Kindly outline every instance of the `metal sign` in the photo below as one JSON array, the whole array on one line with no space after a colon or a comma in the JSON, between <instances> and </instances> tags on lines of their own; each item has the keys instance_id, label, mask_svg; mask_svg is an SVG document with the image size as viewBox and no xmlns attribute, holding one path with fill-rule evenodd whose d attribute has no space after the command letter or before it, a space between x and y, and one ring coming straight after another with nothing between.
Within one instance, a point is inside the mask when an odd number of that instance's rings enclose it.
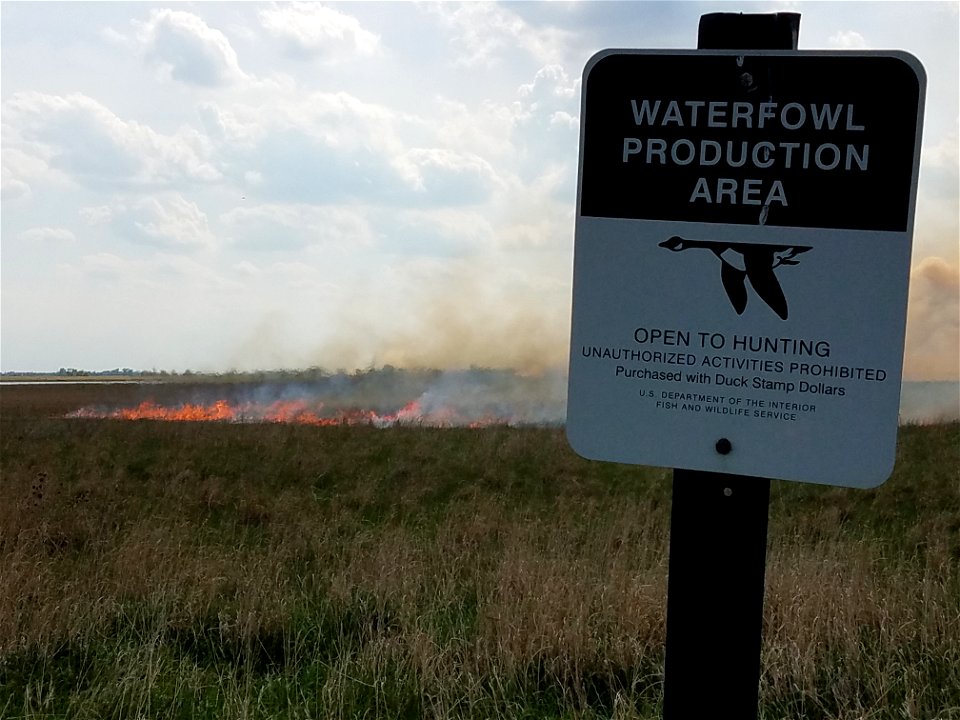
<instances>
[{"instance_id":1,"label":"metal sign","mask_svg":"<svg viewBox=\"0 0 960 720\"><path fill-rule=\"evenodd\" d=\"M919 61L903 52L668 51L604 51L593 57L584 72L567 423L568 440L578 453L593 459L869 488L883 482L892 470L895 450L925 76Z\"/></svg>"}]
</instances>

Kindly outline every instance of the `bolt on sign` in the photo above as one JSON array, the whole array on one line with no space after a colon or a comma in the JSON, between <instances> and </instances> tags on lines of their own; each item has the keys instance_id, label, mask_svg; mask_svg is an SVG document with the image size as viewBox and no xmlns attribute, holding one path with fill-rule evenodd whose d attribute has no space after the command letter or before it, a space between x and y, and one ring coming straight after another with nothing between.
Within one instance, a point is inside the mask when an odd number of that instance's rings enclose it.
<instances>
[{"instance_id":1,"label":"bolt on sign","mask_svg":"<svg viewBox=\"0 0 960 720\"><path fill-rule=\"evenodd\" d=\"M568 399L567 436L573 448L587 458L856 487L873 487L887 480L894 463L925 80L919 60L904 52L608 51L595 54L584 70Z\"/></svg>"}]
</instances>

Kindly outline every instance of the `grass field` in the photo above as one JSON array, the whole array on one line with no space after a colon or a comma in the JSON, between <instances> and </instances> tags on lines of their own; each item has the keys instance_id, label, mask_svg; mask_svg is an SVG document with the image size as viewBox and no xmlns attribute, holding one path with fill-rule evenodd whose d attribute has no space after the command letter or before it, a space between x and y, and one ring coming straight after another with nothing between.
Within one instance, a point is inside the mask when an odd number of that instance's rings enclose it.
<instances>
[{"instance_id":1,"label":"grass field","mask_svg":"<svg viewBox=\"0 0 960 720\"><path fill-rule=\"evenodd\" d=\"M3 387L0 397L0 718L657 718L661 701L671 471L588 462L570 452L560 428L311 427L287 425L63 419L62 414L92 403L134 403L136 386ZM902 427L896 472L885 485L869 492L775 482L772 488L761 688L761 718L945 720L960 716L960 424Z\"/></svg>"}]
</instances>

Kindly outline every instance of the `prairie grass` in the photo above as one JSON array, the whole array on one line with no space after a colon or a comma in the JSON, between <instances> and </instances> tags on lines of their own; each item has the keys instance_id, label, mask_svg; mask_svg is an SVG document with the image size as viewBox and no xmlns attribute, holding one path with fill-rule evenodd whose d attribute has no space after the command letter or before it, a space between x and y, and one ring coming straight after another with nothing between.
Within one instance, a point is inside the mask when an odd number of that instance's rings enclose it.
<instances>
[{"instance_id":1,"label":"prairie grass","mask_svg":"<svg viewBox=\"0 0 960 720\"><path fill-rule=\"evenodd\" d=\"M4 387L0 399L0 718L657 718L661 704L671 471L587 462L571 453L559 428L311 427L64 419L58 415L94 401L129 401L135 388ZM859 720L960 719L960 425L902 427L895 476L874 491L772 483L760 717Z\"/></svg>"}]
</instances>

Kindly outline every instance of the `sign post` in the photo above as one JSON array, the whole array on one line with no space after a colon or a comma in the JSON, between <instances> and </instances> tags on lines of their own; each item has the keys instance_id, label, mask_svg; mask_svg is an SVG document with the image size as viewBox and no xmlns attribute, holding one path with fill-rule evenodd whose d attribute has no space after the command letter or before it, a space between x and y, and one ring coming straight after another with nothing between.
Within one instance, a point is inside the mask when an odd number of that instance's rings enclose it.
<instances>
[{"instance_id":1,"label":"sign post","mask_svg":"<svg viewBox=\"0 0 960 720\"><path fill-rule=\"evenodd\" d=\"M674 720L711 715L745 719L757 718L758 710L770 479L675 469L672 493L664 683L664 720ZM800 14L748 15L716 14L702 16L698 36L698 49L742 47L797 50ZM723 454L732 452L732 445L717 440L716 452ZM703 597L712 597L710 612L704 612Z\"/></svg>"},{"instance_id":2,"label":"sign post","mask_svg":"<svg viewBox=\"0 0 960 720\"><path fill-rule=\"evenodd\" d=\"M890 475L894 460L925 76L918 60L902 52L797 52L799 14L743 15L721 13L702 17L697 51L604 51L591 58L584 72L568 400L567 435L573 449L587 458L675 468L671 529L664 708L666 720L698 716L756 718L769 487L769 478L856 487L876 487Z\"/></svg>"}]
</instances>

